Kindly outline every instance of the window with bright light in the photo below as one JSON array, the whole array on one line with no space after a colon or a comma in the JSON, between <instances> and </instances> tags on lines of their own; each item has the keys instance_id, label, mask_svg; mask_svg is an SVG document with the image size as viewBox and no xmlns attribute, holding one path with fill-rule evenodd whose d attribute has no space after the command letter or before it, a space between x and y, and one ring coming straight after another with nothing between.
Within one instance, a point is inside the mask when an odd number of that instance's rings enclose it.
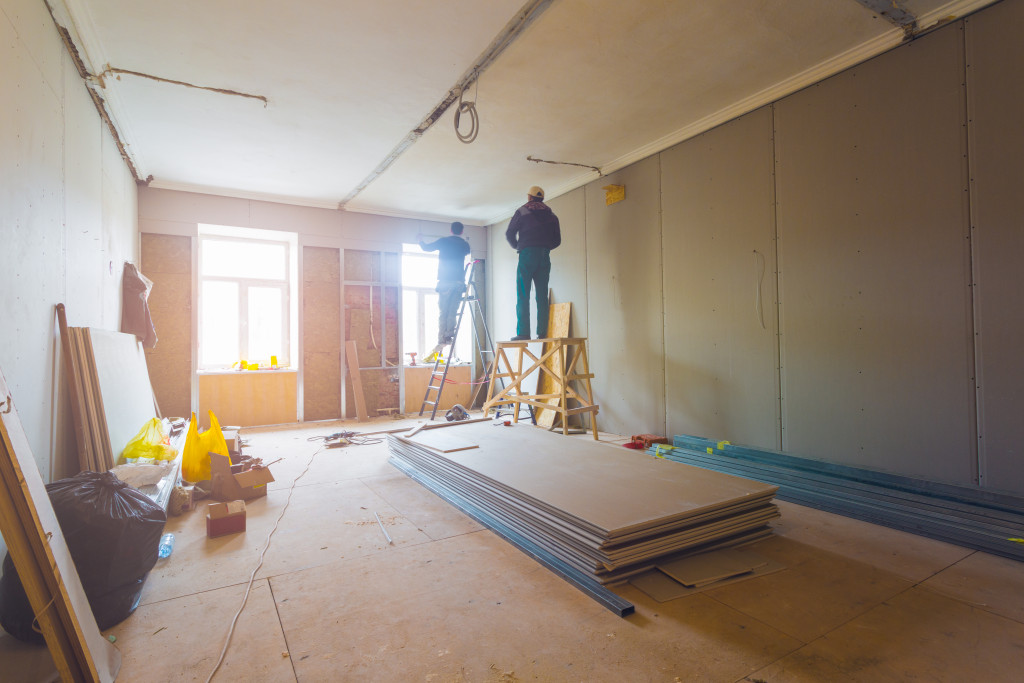
<instances>
[{"instance_id":1,"label":"window with bright light","mask_svg":"<svg viewBox=\"0 0 1024 683\"><path fill-rule=\"evenodd\" d=\"M297 261L297 235L293 233L206 225L199 225L199 368L205 370L226 369L243 360L269 368L274 357L280 367L291 364L291 341L297 326L295 296Z\"/></svg>"},{"instance_id":2,"label":"window with bright light","mask_svg":"<svg viewBox=\"0 0 1024 683\"><path fill-rule=\"evenodd\" d=\"M437 252L424 252L418 244L403 244L401 267L402 273L402 320L403 358L408 359L410 351L417 353L417 363L423 362L426 355L436 346L439 329L439 299L436 289L439 256ZM471 312L467 305L454 346L455 362L470 362L472 358L472 321Z\"/></svg>"}]
</instances>

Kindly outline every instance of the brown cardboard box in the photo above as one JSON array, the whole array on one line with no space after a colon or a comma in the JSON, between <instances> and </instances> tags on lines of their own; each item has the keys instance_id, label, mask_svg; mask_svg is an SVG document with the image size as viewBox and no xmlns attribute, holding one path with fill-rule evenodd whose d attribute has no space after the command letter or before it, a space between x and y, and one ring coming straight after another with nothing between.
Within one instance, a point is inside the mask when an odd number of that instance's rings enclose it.
<instances>
[{"instance_id":1,"label":"brown cardboard box","mask_svg":"<svg viewBox=\"0 0 1024 683\"><path fill-rule=\"evenodd\" d=\"M266 484L275 481L269 468L247 469L234 474L228 457L210 452L212 489L211 497L219 501L249 500L265 496L267 491Z\"/></svg>"},{"instance_id":2,"label":"brown cardboard box","mask_svg":"<svg viewBox=\"0 0 1024 683\"><path fill-rule=\"evenodd\" d=\"M206 520L207 534L209 538L245 531L246 527L246 512L244 500L236 500L230 502L209 504Z\"/></svg>"}]
</instances>

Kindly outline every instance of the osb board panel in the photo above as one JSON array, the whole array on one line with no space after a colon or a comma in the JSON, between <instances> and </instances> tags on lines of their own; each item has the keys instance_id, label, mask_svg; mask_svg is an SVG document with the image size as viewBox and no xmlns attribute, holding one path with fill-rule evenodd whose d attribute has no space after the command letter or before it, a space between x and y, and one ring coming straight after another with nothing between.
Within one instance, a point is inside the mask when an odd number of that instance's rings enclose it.
<instances>
[{"instance_id":1,"label":"osb board panel","mask_svg":"<svg viewBox=\"0 0 1024 683\"><path fill-rule=\"evenodd\" d=\"M448 461L579 520L610 536L621 535L636 529L691 517L763 495L770 495L777 487L746 479L663 460L626 449L617 449L582 439L570 439L527 424L517 424L497 431L490 422L451 426L454 435L478 444L480 448L443 455Z\"/></svg>"},{"instance_id":2,"label":"osb board panel","mask_svg":"<svg viewBox=\"0 0 1024 683\"><path fill-rule=\"evenodd\" d=\"M290 371L278 371L256 372L245 371L234 373L199 375L199 415L205 416L208 410L213 410L221 425L254 426L297 422L296 396L297 388L297 374Z\"/></svg>"},{"instance_id":3,"label":"osb board panel","mask_svg":"<svg viewBox=\"0 0 1024 683\"><path fill-rule=\"evenodd\" d=\"M303 338L304 348L316 351L340 351L342 346L341 337L341 319L340 290L337 283L303 282Z\"/></svg>"},{"instance_id":4,"label":"osb board panel","mask_svg":"<svg viewBox=\"0 0 1024 683\"><path fill-rule=\"evenodd\" d=\"M304 357L304 420L322 420L339 418L341 405L340 390L341 377L340 354L336 352L307 352Z\"/></svg>"},{"instance_id":5,"label":"osb board panel","mask_svg":"<svg viewBox=\"0 0 1024 683\"><path fill-rule=\"evenodd\" d=\"M380 262L380 252L345 249L344 254L344 280L349 281L379 281L381 277Z\"/></svg>"},{"instance_id":6,"label":"osb board panel","mask_svg":"<svg viewBox=\"0 0 1024 683\"><path fill-rule=\"evenodd\" d=\"M151 315L158 339L156 347L145 351L151 384L162 414L166 417L188 417L191 410L191 376L192 302L191 237L142 233L141 238L141 257L140 269L144 275L154 282L148 301Z\"/></svg>"},{"instance_id":7,"label":"osb board panel","mask_svg":"<svg viewBox=\"0 0 1024 683\"><path fill-rule=\"evenodd\" d=\"M303 281L308 282L333 283L337 289L340 283L340 249L330 248L305 246L303 250L303 261L302 265Z\"/></svg>"},{"instance_id":8,"label":"osb board panel","mask_svg":"<svg viewBox=\"0 0 1024 683\"><path fill-rule=\"evenodd\" d=\"M348 338L356 342L358 357L360 367L378 367L382 365L381 358L381 334L375 320L371 329L370 314L368 310L353 309L349 311L350 319Z\"/></svg>"},{"instance_id":9,"label":"osb board panel","mask_svg":"<svg viewBox=\"0 0 1024 683\"><path fill-rule=\"evenodd\" d=\"M966 19L968 106L972 185L970 202L973 215L972 243L975 267L975 308L979 401L979 452L981 485L1007 490L1024 496L1024 470L1021 466L1024 440L1024 392L1024 355L1019 341L1024 337L1024 289L1020 285L1020 265L1024 260L1024 232L1019 228L1023 207L1019 183L1024 174L1024 129L1020 124L1020 113L1024 108L1024 92L1018 75L1024 72L1024 44L1020 39L1020 26L1024 25L1024 3L1001 3Z\"/></svg>"},{"instance_id":10,"label":"osb board panel","mask_svg":"<svg viewBox=\"0 0 1024 683\"><path fill-rule=\"evenodd\" d=\"M694 296L665 296L665 321L668 422L665 434L713 434L736 442L774 449L780 448L776 275L772 121L771 109L766 107L689 140L662 153L664 287L666 292L694 292Z\"/></svg>"},{"instance_id":11,"label":"osb board panel","mask_svg":"<svg viewBox=\"0 0 1024 683\"><path fill-rule=\"evenodd\" d=\"M550 338L569 337L572 308L571 302L566 303L550 303L549 308L549 320L546 336ZM561 390L561 383L547 373L540 372L537 381L537 394L554 393ZM549 427L553 425L556 415L555 411L535 407L535 418L540 426ZM559 366L559 354L554 354L545 362L545 366L553 370ZM543 402L556 406L560 403L560 399L554 398ZM565 368L571 361L571 355L566 347ZM542 351L547 353L549 344L544 343Z\"/></svg>"},{"instance_id":12,"label":"osb board panel","mask_svg":"<svg viewBox=\"0 0 1024 683\"><path fill-rule=\"evenodd\" d=\"M587 226L586 241L588 282L589 330L588 358L593 375L594 402L600 405L600 425L608 431L624 434L665 433L665 376L663 286L660 263L661 240L661 182L659 157L651 157L586 186ZM626 185L626 200L607 206L602 186L609 184Z\"/></svg>"},{"instance_id":13,"label":"osb board panel","mask_svg":"<svg viewBox=\"0 0 1024 683\"><path fill-rule=\"evenodd\" d=\"M389 381L390 376L397 378L397 369L391 368L387 369L362 369L360 373L368 416L372 419L378 416L378 410L391 409L399 410L398 390L399 386L397 381ZM356 417L355 399L352 390L351 382L346 382L346 417Z\"/></svg>"},{"instance_id":14,"label":"osb board panel","mask_svg":"<svg viewBox=\"0 0 1024 683\"><path fill-rule=\"evenodd\" d=\"M438 407L439 414L449 409L457 403L466 406L472 395L473 387L470 383L470 365L452 366L448 373L448 379L454 382L445 384ZM424 398L431 371L432 365L419 365L415 367L409 366L404 367L405 377L405 412L418 414ZM443 373L443 366L439 366L439 371ZM436 396L436 392L432 392L432 398Z\"/></svg>"},{"instance_id":15,"label":"osb board panel","mask_svg":"<svg viewBox=\"0 0 1024 683\"><path fill-rule=\"evenodd\" d=\"M169 274L191 275L192 254L190 237L147 233L143 233L141 239L141 252L142 272L152 280L152 274L158 273Z\"/></svg>"},{"instance_id":16,"label":"osb board panel","mask_svg":"<svg viewBox=\"0 0 1024 683\"><path fill-rule=\"evenodd\" d=\"M969 258L963 37L956 26L935 32L791 96L775 106L777 216L780 277L780 318L783 449L797 455L824 458L844 464L965 485L973 484L975 475L974 402Z\"/></svg>"}]
</instances>

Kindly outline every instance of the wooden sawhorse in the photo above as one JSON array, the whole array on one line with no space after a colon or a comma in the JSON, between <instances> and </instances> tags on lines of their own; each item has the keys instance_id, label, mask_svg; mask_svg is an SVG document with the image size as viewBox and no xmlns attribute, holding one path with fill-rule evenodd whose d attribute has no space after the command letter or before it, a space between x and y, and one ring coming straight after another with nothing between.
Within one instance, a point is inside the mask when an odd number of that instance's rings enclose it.
<instances>
[{"instance_id":1,"label":"wooden sawhorse","mask_svg":"<svg viewBox=\"0 0 1024 683\"><path fill-rule=\"evenodd\" d=\"M490 410L502 405L515 405L513 422L517 422L521 404L527 404L539 409L550 410L561 416L563 434L568 435L568 416L589 412L594 439L598 439L596 416L600 407L593 403L591 380L594 376L589 370L586 352L586 338L551 338L546 339L498 342L486 399L483 408L485 418ZM547 394L529 394L523 391L522 382L532 375L539 377L545 373L550 374L557 392ZM530 343L541 343L544 350L538 357L529 348ZM510 383L495 394L498 378L507 378ZM570 383L579 381L581 385L581 392L574 389ZM510 360L508 351L515 351L515 364ZM524 370L524 355L532 364ZM579 404L574 407L569 407L570 400Z\"/></svg>"}]
</instances>

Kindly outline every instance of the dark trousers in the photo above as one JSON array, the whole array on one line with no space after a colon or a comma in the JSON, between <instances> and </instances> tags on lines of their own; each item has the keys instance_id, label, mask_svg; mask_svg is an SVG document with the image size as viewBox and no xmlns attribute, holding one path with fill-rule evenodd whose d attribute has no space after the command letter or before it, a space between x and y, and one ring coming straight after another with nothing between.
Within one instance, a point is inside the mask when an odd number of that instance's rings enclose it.
<instances>
[{"instance_id":1,"label":"dark trousers","mask_svg":"<svg viewBox=\"0 0 1024 683\"><path fill-rule=\"evenodd\" d=\"M527 247L519 250L519 256L517 272L517 336L529 337L530 333L530 296L531 284L536 288L537 320L537 338L546 337L549 314L548 285L551 267L550 258L550 249L539 247Z\"/></svg>"},{"instance_id":2,"label":"dark trousers","mask_svg":"<svg viewBox=\"0 0 1024 683\"><path fill-rule=\"evenodd\" d=\"M465 288L464 282L439 282L436 288L439 296L439 306L440 312L438 332L438 344L445 344L449 338L454 337L458 310Z\"/></svg>"}]
</instances>

